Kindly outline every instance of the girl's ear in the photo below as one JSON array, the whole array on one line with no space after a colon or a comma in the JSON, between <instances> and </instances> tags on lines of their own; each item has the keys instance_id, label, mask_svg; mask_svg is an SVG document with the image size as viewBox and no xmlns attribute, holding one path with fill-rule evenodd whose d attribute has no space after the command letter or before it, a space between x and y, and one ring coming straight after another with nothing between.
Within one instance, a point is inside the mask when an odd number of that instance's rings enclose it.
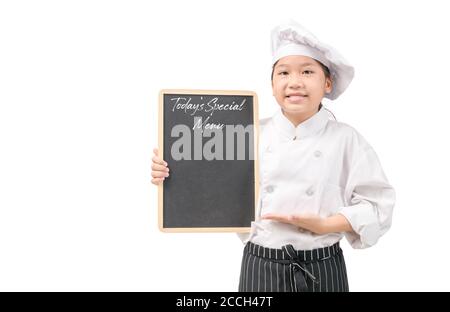
<instances>
[{"instance_id":1,"label":"girl's ear","mask_svg":"<svg viewBox=\"0 0 450 312\"><path fill-rule=\"evenodd\" d=\"M325 83L325 91L327 94L331 92L332 90L333 84L331 78L327 77Z\"/></svg>"}]
</instances>

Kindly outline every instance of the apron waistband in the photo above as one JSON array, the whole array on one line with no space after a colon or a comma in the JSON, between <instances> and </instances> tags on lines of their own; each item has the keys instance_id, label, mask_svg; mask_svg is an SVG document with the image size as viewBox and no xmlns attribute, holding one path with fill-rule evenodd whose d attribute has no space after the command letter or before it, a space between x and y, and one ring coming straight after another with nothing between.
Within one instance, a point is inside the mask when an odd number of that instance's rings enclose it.
<instances>
[{"instance_id":1,"label":"apron waistband","mask_svg":"<svg viewBox=\"0 0 450 312\"><path fill-rule=\"evenodd\" d=\"M289 265L290 269L294 272L295 287L297 291L308 291L308 287L306 282L305 275L309 277L314 283L318 283L317 278L310 272L306 269L305 264L313 262L322 261L330 258L342 252L339 245L339 242L331 246L309 250L295 250L291 244L285 245L280 249L267 248L250 242L248 242L245 247L245 252L271 261L287 265Z\"/></svg>"},{"instance_id":2,"label":"apron waistband","mask_svg":"<svg viewBox=\"0 0 450 312\"><path fill-rule=\"evenodd\" d=\"M332 257L342 252L338 242L331 246L309 250L295 250L292 245L288 245L284 246L280 249L269 248L258 245L251 242L248 242L245 247L245 251L255 256L270 260L289 260L293 258L298 261L306 263L319 261L327 259ZM288 252L286 248L290 249Z\"/></svg>"}]
</instances>

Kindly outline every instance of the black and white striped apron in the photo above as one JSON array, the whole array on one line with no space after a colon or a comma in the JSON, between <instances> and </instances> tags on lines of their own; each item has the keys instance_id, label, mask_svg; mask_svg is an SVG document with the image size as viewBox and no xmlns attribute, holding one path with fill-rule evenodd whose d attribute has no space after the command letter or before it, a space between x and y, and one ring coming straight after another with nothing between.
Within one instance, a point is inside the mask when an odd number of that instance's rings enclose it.
<instances>
[{"instance_id":1,"label":"black and white striped apron","mask_svg":"<svg viewBox=\"0 0 450 312\"><path fill-rule=\"evenodd\" d=\"M247 292L348 292L348 283L345 263L342 250L337 243L332 246L310 250L295 250L292 245L283 246L282 249L275 249L267 248L248 242L245 247L242 261L239 288L239 291Z\"/></svg>"}]
</instances>

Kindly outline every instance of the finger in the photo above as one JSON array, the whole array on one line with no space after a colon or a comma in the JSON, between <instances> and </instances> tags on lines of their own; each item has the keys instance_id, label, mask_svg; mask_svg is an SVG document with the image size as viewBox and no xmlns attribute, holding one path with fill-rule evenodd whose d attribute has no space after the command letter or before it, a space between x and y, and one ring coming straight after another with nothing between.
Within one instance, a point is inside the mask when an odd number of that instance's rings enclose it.
<instances>
[{"instance_id":1,"label":"finger","mask_svg":"<svg viewBox=\"0 0 450 312\"><path fill-rule=\"evenodd\" d=\"M169 168L163 165L153 163L151 167L152 171L158 171L169 172Z\"/></svg>"},{"instance_id":2,"label":"finger","mask_svg":"<svg viewBox=\"0 0 450 312\"><path fill-rule=\"evenodd\" d=\"M155 178L151 180L151 183L157 185L161 184L164 180L164 178Z\"/></svg>"},{"instance_id":3,"label":"finger","mask_svg":"<svg viewBox=\"0 0 450 312\"><path fill-rule=\"evenodd\" d=\"M155 155L152 159L152 160L154 163L162 165L167 166L167 163L158 157L156 156Z\"/></svg>"},{"instance_id":4,"label":"finger","mask_svg":"<svg viewBox=\"0 0 450 312\"><path fill-rule=\"evenodd\" d=\"M262 219L271 219L271 220L275 218L275 216L270 214L264 214L266 215L262 215L261 218Z\"/></svg>"},{"instance_id":5,"label":"finger","mask_svg":"<svg viewBox=\"0 0 450 312\"><path fill-rule=\"evenodd\" d=\"M274 218L281 218L288 217L280 214L268 213L264 215L261 217L273 219Z\"/></svg>"},{"instance_id":6,"label":"finger","mask_svg":"<svg viewBox=\"0 0 450 312\"><path fill-rule=\"evenodd\" d=\"M289 217L287 216L278 215L272 214L267 214L262 216L262 219L272 220L282 222L287 222L289 221Z\"/></svg>"},{"instance_id":7,"label":"finger","mask_svg":"<svg viewBox=\"0 0 450 312\"><path fill-rule=\"evenodd\" d=\"M301 216L297 215L291 215L290 218L290 220L296 222L296 221L300 221L302 219Z\"/></svg>"},{"instance_id":8,"label":"finger","mask_svg":"<svg viewBox=\"0 0 450 312\"><path fill-rule=\"evenodd\" d=\"M293 216L270 214L263 216L263 219L266 219L279 222L291 224L296 225L296 221L292 218Z\"/></svg>"},{"instance_id":9,"label":"finger","mask_svg":"<svg viewBox=\"0 0 450 312\"><path fill-rule=\"evenodd\" d=\"M159 149L155 148L153 150L155 156L158 156L158 150Z\"/></svg>"},{"instance_id":10,"label":"finger","mask_svg":"<svg viewBox=\"0 0 450 312\"><path fill-rule=\"evenodd\" d=\"M167 172L156 171L152 171L151 176L154 178L164 178L169 176L169 173Z\"/></svg>"}]
</instances>

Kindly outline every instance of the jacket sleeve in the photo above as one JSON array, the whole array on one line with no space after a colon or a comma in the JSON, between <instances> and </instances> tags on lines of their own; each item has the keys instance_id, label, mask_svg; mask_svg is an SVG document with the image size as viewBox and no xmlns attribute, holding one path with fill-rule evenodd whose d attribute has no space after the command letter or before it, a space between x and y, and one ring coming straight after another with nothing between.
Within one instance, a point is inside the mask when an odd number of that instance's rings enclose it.
<instances>
[{"instance_id":1,"label":"jacket sleeve","mask_svg":"<svg viewBox=\"0 0 450 312\"><path fill-rule=\"evenodd\" d=\"M358 249L366 248L374 245L382 235L388 231L391 225L393 209L395 201L395 192L393 188L389 183L384 173L378 158L374 150L370 146L366 145L357 154L350 168L347 182L345 188L345 195L347 206L339 208L339 213L345 216L350 223L355 233L344 233L347 239L353 248Z\"/></svg>"}]
</instances>

